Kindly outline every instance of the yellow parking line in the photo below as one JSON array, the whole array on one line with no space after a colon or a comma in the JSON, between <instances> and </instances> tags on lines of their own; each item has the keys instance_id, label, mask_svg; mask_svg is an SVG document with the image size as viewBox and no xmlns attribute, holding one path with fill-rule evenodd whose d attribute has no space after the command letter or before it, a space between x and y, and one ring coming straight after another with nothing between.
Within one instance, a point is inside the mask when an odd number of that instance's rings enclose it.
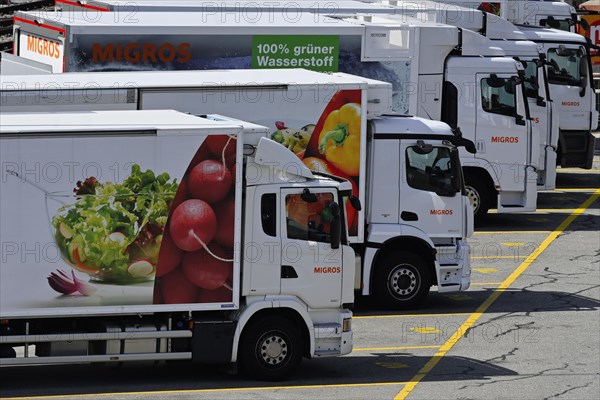
<instances>
[{"instance_id":1,"label":"yellow parking line","mask_svg":"<svg viewBox=\"0 0 600 400\"><path fill-rule=\"evenodd\" d=\"M563 169L559 170L558 169L557 173L574 173L583 174L596 173L600 172L600 169L572 169L568 170Z\"/></svg>"},{"instance_id":2,"label":"yellow parking line","mask_svg":"<svg viewBox=\"0 0 600 400\"><path fill-rule=\"evenodd\" d=\"M15 397L9 398L12 400L48 399L65 399L90 398L124 396L144 396L155 395L160 398L170 394L216 393L261 391L291 389L318 389L337 388L360 387L385 386L397 386L406 385L408 382L374 382L372 383L358 383L336 384L307 385L289 386L276 386L254 387L202 389L184 390L178 390L125 392L102 393L86 394L71 394L59 395L39 396Z\"/></svg>"},{"instance_id":3,"label":"yellow parking line","mask_svg":"<svg viewBox=\"0 0 600 400\"><path fill-rule=\"evenodd\" d=\"M481 304L440 348L438 352L434 355L402 389L395 397L394 400L404 400L414 389L451 349L462 337L479 319L498 298L542 253L564 230L596 200L600 197L600 189L599 189L591 196L577 209L570 215L542 242L538 248L529 255L517 269L513 271L509 277L505 279L493 293Z\"/></svg>"},{"instance_id":4,"label":"yellow parking line","mask_svg":"<svg viewBox=\"0 0 600 400\"><path fill-rule=\"evenodd\" d=\"M553 191L549 191L546 193L559 192L593 192L598 189L596 188L557 188Z\"/></svg>"},{"instance_id":5,"label":"yellow parking line","mask_svg":"<svg viewBox=\"0 0 600 400\"><path fill-rule=\"evenodd\" d=\"M458 316L469 315L472 313L466 312L460 313L451 313L433 314L435 313L427 314L404 314L384 315L362 316L353 316L352 319L370 319L391 318L395 318L418 317L431 317L454 316Z\"/></svg>"},{"instance_id":6,"label":"yellow parking line","mask_svg":"<svg viewBox=\"0 0 600 400\"><path fill-rule=\"evenodd\" d=\"M532 212L528 212L518 213L521 215L533 216L538 215L544 213L567 213L572 214L577 209L569 208L537 208L536 211ZM497 210L490 210L489 213L493 214L497 214Z\"/></svg>"},{"instance_id":7,"label":"yellow parking line","mask_svg":"<svg viewBox=\"0 0 600 400\"><path fill-rule=\"evenodd\" d=\"M440 345L423 345L421 346L411 346L393 347L389 347L367 348L353 348L353 352L356 351L396 351L400 350L423 349L439 349Z\"/></svg>"},{"instance_id":8,"label":"yellow parking line","mask_svg":"<svg viewBox=\"0 0 600 400\"><path fill-rule=\"evenodd\" d=\"M550 232L551 231L477 231L473 233L476 235L480 235L495 234L493 235L502 234L512 234L510 235L519 234L546 234Z\"/></svg>"},{"instance_id":9,"label":"yellow parking line","mask_svg":"<svg viewBox=\"0 0 600 400\"><path fill-rule=\"evenodd\" d=\"M527 257L525 255L521 256L514 255L510 256L473 256L470 258L475 259L487 259L491 260L500 259L512 259L523 258Z\"/></svg>"}]
</instances>

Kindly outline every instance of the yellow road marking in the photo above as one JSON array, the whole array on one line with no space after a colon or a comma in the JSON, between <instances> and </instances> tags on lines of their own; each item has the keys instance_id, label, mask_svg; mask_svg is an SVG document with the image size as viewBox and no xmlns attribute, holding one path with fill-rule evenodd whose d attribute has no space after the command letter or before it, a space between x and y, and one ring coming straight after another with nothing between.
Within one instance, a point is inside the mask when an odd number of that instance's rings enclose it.
<instances>
[{"instance_id":1,"label":"yellow road marking","mask_svg":"<svg viewBox=\"0 0 600 400\"><path fill-rule=\"evenodd\" d=\"M507 288L509 288L514 282L542 253L564 230L596 200L600 197L600 188L595 193L586 200L575 212L570 215L550 234L546 238L537 249L532 252L511 274L508 278L502 282L496 290L481 304L440 348L438 352L432 357L402 389L395 397L394 400L404 400L414 389L451 349L461 338L479 319Z\"/></svg>"},{"instance_id":2,"label":"yellow road marking","mask_svg":"<svg viewBox=\"0 0 600 400\"><path fill-rule=\"evenodd\" d=\"M551 231L477 231L473 233L476 235L480 235L495 234L493 235L500 234L512 234L510 235L517 234L546 234L550 232Z\"/></svg>"},{"instance_id":3,"label":"yellow road marking","mask_svg":"<svg viewBox=\"0 0 600 400\"><path fill-rule=\"evenodd\" d=\"M596 188L558 188L553 191L550 192L593 192L598 189Z\"/></svg>"},{"instance_id":4,"label":"yellow road marking","mask_svg":"<svg viewBox=\"0 0 600 400\"><path fill-rule=\"evenodd\" d=\"M470 258L475 259L485 259L489 260L502 259L513 259L524 258L527 256L520 256L516 255L510 256L495 256L489 255L491 256L473 256Z\"/></svg>"},{"instance_id":5,"label":"yellow road marking","mask_svg":"<svg viewBox=\"0 0 600 400\"><path fill-rule=\"evenodd\" d=\"M563 169L556 171L559 173L570 173L587 174L591 174L600 172L600 169L588 169L590 170L582 169Z\"/></svg>"},{"instance_id":6,"label":"yellow road marking","mask_svg":"<svg viewBox=\"0 0 600 400\"><path fill-rule=\"evenodd\" d=\"M569 208L537 208L536 211L532 212L524 212L519 214L524 215L531 216L540 215L544 213L548 214L551 213L567 213L571 214L575 212L577 209ZM496 214L497 214L497 210L490 210L489 213Z\"/></svg>"},{"instance_id":7,"label":"yellow road marking","mask_svg":"<svg viewBox=\"0 0 600 400\"><path fill-rule=\"evenodd\" d=\"M396 351L401 350L424 349L439 349L440 345L423 345L421 346L410 346L392 347L388 347L366 348L353 348L353 352L356 351Z\"/></svg>"},{"instance_id":8,"label":"yellow road marking","mask_svg":"<svg viewBox=\"0 0 600 400\"><path fill-rule=\"evenodd\" d=\"M439 329L431 327L423 327L421 328L415 327L409 329L420 333L429 334L442 332Z\"/></svg>"},{"instance_id":9,"label":"yellow road marking","mask_svg":"<svg viewBox=\"0 0 600 400\"><path fill-rule=\"evenodd\" d=\"M473 268L471 269L480 273L486 274L489 273L494 273L499 271L495 268Z\"/></svg>"},{"instance_id":10,"label":"yellow road marking","mask_svg":"<svg viewBox=\"0 0 600 400\"><path fill-rule=\"evenodd\" d=\"M307 385L289 386L244 387L236 388L195 389L191 390L175 390L155 391L123 392L85 394L71 394L59 395L39 396L17 397L11 397L10 400L49 399L64 399L87 398L126 396L135 396L152 395L163 396L171 394L217 393L230 392L261 391L291 389L317 389L338 388L361 387L384 386L395 386L406 385L408 382L376 382L372 383L358 383L336 384Z\"/></svg>"},{"instance_id":11,"label":"yellow road marking","mask_svg":"<svg viewBox=\"0 0 600 400\"><path fill-rule=\"evenodd\" d=\"M352 319L366 319L389 318L395 318L418 317L435 317L456 316L460 316L469 315L472 313L466 312L459 313L449 313L437 314L433 313L427 314L402 314L384 315L362 316L353 316Z\"/></svg>"},{"instance_id":12,"label":"yellow road marking","mask_svg":"<svg viewBox=\"0 0 600 400\"><path fill-rule=\"evenodd\" d=\"M525 243L521 242L500 242L501 244L506 246L509 247L521 247L525 245Z\"/></svg>"}]
</instances>

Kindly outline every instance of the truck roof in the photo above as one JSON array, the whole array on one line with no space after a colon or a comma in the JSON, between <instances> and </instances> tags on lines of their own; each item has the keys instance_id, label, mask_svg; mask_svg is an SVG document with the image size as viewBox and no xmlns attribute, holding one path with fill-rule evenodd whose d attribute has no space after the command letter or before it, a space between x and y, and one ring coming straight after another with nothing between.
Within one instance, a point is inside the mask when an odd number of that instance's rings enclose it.
<instances>
[{"instance_id":1,"label":"truck roof","mask_svg":"<svg viewBox=\"0 0 600 400\"><path fill-rule=\"evenodd\" d=\"M272 87L293 86L305 84L320 85L343 85L345 89L359 89L368 88L367 79L361 77L349 75L333 75L302 69L269 69L237 70L156 71L116 72L97 73L93 72L82 72L58 74L20 75L0 75L0 90L4 91L25 90L51 90L93 88L110 88L115 89L140 88L210 88L221 89L226 86L234 88L237 86L254 87L274 86ZM385 85L385 82L373 81L381 85Z\"/></svg>"},{"instance_id":2,"label":"truck roof","mask_svg":"<svg viewBox=\"0 0 600 400\"><path fill-rule=\"evenodd\" d=\"M376 127L376 133L386 135L432 135L448 137L454 135L451 129L446 123L413 116L405 115L388 114L372 120ZM402 132L397 128L402 125Z\"/></svg>"},{"instance_id":3,"label":"truck roof","mask_svg":"<svg viewBox=\"0 0 600 400\"><path fill-rule=\"evenodd\" d=\"M523 32L528 40L539 42L568 42L586 44L586 40L584 36L578 34L557 29L539 27L527 25L518 25L519 29Z\"/></svg>"},{"instance_id":4,"label":"truck roof","mask_svg":"<svg viewBox=\"0 0 600 400\"><path fill-rule=\"evenodd\" d=\"M186 0L171 0L167 1L147 0L137 0L133 2L125 2L121 0L89 0L85 2L78 2L77 7L101 11L170 11L193 11L218 12L239 11L244 12L250 9L260 8L267 9L271 12L287 11L291 15L297 12L320 13L329 12L333 14L363 12L393 12L393 8L382 4L364 2L356 0L314 0L305 2L293 0L274 1L270 0L257 0L245 3L238 0L210 1ZM57 6L67 6L73 1L63 0L55 0Z\"/></svg>"},{"instance_id":5,"label":"truck roof","mask_svg":"<svg viewBox=\"0 0 600 400\"><path fill-rule=\"evenodd\" d=\"M165 130L188 130L209 129L217 133L233 133L241 131L242 127L236 124L211 120L198 117L172 110L158 110L136 111L87 111L63 112L13 113L0 113L1 125L0 123L0 134L9 134L35 132L114 131Z\"/></svg>"},{"instance_id":6,"label":"truck roof","mask_svg":"<svg viewBox=\"0 0 600 400\"><path fill-rule=\"evenodd\" d=\"M504 40L494 39L493 41L494 45L499 47L503 49L507 55L514 56L528 56L537 57L542 51L538 44L532 41L528 40Z\"/></svg>"},{"instance_id":7,"label":"truck roof","mask_svg":"<svg viewBox=\"0 0 600 400\"><path fill-rule=\"evenodd\" d=\"M70 27L70 34L91 35L101 33L106 35L108 27L111 35L129 33L154 35L167 34L187 34L191 31L198 32L206 32L210 34L231 34L233 28L237 34L250 33L259 34L258 28L267 29L271 33L275 30L279 30L283 33L290 34L306 33L308 27L313 35L334 30L337 34L360 34L363 28L359 25L322 15L317 16L312 13L301 13L288 16L283 13L262 13L255 17L233 12L221 15L201 12L135 12L135 24L124 16L115 20L115 16L111 13L97 13L94 18L90 18L89 12L59 12L40 11L36 12L18 12L15 16L16 24L23 20L30 21L37 26Z\"/></svg>"},{"instance_id":8,"label":"truck roof","mask_svg":"<svg viewBox=\"0 0 600 400\"><path fill-rule=\"evenodd\" d=\"M465 66L465 59L460 59L452 58L448 60L447 65L448 67L459 68L469 74L476 73L494 73L516 74L517 68L517 64L515 60L509 57L493 57L483 58L474 56L469 58L468 62Z\"/></svg>"}]
</instances>

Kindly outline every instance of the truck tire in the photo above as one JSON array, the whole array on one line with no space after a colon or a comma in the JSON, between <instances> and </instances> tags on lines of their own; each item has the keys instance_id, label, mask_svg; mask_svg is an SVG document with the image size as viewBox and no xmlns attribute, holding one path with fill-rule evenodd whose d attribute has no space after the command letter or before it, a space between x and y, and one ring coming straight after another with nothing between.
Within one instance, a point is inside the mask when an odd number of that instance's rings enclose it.
<instances>
[{"instance_id":1,"label":"truck tire","mask_svg":"<svg viewBox=\"0 0 600 400\"><path fill-rule=\"evenodd\" d=\"M251 322L244 330L240 343L239 362L242 372L249 377L260 380L275 381L284 379L292 373L300 364L303 354L303 343L300 331L296 324L284 317L271 315L263 317Z\"/></svg>"},{"instance_id":2,"label":"truck tire","mask_svg":"<svg viewBox=\"0 0 600 400\"><path fill-rule=\"evenodd\" d=\"M402 251L387 254L378 262L374 285L376 299L380 306L393 309L411 309L423 302L429 292L431 284L431 274L429 266L422 258L411 252Z\"/></svg>"},{"instance_id":3,"label":"truck tire","mask_svg":"<svg viewBox=\"0 0 600 400\"><path fill-rule=\"evenodd\" d=\"M0 358L16 358L16 352L13 347L6 345L2 345L4 346L0 346Z\"/></svg>"},{"instance_id":4,"label":"truck tire","mask_svg":"<svg viewBox=\"0 0 600 400\"><path fill-rule=\"evenodd\" d=\"M491 198L490 191L484 180L480 176L469 174L465 176L465 186L467 194L474 211L474 221L480 221L486 216L488 211L491 206Z\"/></svg>"}]
</instances>

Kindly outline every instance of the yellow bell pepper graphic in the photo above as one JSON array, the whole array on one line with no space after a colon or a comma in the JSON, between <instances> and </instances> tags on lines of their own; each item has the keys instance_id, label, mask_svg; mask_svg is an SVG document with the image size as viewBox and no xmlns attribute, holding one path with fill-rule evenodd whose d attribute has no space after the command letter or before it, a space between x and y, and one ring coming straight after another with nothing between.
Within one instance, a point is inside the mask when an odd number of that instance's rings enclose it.
<instances>
[{"instance_id":1,"label":"yellow bell pepper graphic","mask_svg":"<svg viewBox=\"0 0 600 400\"><path fill-rule=\"evenodd\" d=\"M346 103L338 109L331 111L327 117L324 124L319 137L319 152L324 155L327 161L345 173L351 176L358 176L360 165L360 143L361 121L361 106L357 103Z\"/></svg>"}]
</instances>

